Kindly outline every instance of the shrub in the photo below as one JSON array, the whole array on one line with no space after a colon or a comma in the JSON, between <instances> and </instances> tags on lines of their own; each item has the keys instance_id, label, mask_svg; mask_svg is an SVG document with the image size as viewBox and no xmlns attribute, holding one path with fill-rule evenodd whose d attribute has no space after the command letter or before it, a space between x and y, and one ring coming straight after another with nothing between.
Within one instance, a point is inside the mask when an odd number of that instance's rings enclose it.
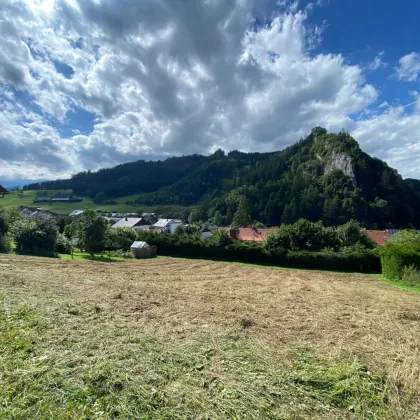
<instances>
[{"instance_id":1,"label":"shrub","mask_svg":"<svg viewBox=\"0 0 420 420\"><path fill-rule=\"evenodd\" d=\"M300 219L295 223L282 225L279 232L271 235L267 238L266 246L269 251L278 248L282 248L294 251L301 251L305 250L312 251L319 251L326 247L334 248L338 245L336 231L331 228L327 228L323 226L322 222L311 222L304 219Z\"/></svg>"},{"instance_id":2,"label":"shrub","mask_svg":"<svg viewBox=\"0 0 420 420\"><path fill-rule=\"evenodd\" d=\"M183 235L157 234L140 231L137 238L157 247L158 253L162 255L198 258L208 258L229 261L240 261L250 263L277 265L286 267L346 271L369 272L380 272L380 260L377 250L355 249L349 249L345 252L330 252L290 251L279 247L268 250L262 243L252 242L230 241L224 242L225 235L219 239L215 238L209 241L202 240L192 235Z\"/></svg>"},{"instance_id":3,"label":"shrub","mask_svg":"<svg viewBox=\"0 0 420 420\"><path fill-rule=\"evenodd\" d=\"M420 233L414 230L403 230L390 237L389 241L387 242L389 243L397 245L397 244L402 245L420 245Z\"/></svg>"},{"instance_id":4,"label":"shrub","mask_svg":"<svg viewBox=\"0 0 420 420\"><path fill-rule=\"evenodd\" d=\"M109 251L118 250L125 251L129 251L131 245L136 239L136 234L134 230L129 228L108 228L105 235L105 249Z\"/></svg>"},{"instance_id":5,"label":"shrub","mask_svg":"<svg viewBox=\"0 0 420 420\"><path fill-rule=\"evenodd\" d=\"M399 244L388 243L380 249L381 262L382 266L382 273L384 277L390 280L400 280L401 278L404 267L407 267L413 265L418 268L420 268L420 246L416 245L407 245L407 246Z\"/></svg>"},{"instance_id":6,"label":"shrub","mask_svg":"<svg viewBox=\"0 0 420 420\"><path fill-rule=\"evenodd\" d=\"M16 247L19 252L43 255L48 255L54 252L57 240L58 230L55 220L49 215L40 214L33 217L19 220L12 226L12 232L13 238L16 244Z\"/></svg>"},{"instance_id":7,"label":"shrub","mask_svg":"<svg viewBox=\"0 0 420 420\"><path fill-rule=\"evenodd\" d=\"M337 237L341 248L346 247L364 247L370 249L376 248L376 244L371 240L366 231L366 230L362 228L358 222L354 220L350 220L349 222L336 228Z\"/></svg>"},{"instance_id":8,"label":"shrub","mask_svg":"<svg viewBox=\"0 0 420 420\"><path fill-rule=\"evenodd\" d=\"M0 235L5 236L9 229L9 224L7 219L6 212L2 209L4 208L0 207Z\"/></svg>"},{"instance_id":9,"label":"shrub","mask_svg":"<svg viewBox=\"0 0 420 420\"><path fill-rule=\"evenodd\" d=\"M62 234L58 234L57 239L55 250L57 253L66 254L70 254L72 253L72 249L73 247L71 242L67 237Z\"/></svg>"},{"instance_id":10,"label":"shrub","mask_svg":"<svg viewBox=\"0 0 420 420\"><path fill-rule=\"evenodd\" d=\"M10 237L8 235L4 235L0 233L0 253L6 253L10 252L12 248L11 243Z\"/></svg>"},{"instance_id":11,"label":"shrub","mask_svg":"<svg viewBox=\"0 0 420 420\"><path fill-rule=\"evenodd\" d=\"M294 252L289 252L285 254L285 260L282 265L289 267L327 270L357 272L380 272L381 266L379 256L376 250L364 250L361 252L351 252L347 253L335 252L310 252L306 251Z\"/></svg>"},{"instance_id":12,"label":"shrub","mask_svg":"<svg viewBox=\"0 0 420 420\"><path fill-rule=\"evenodd\" d=\"M417 267L413 264L409 266L403 267L401 275L401 281L406 284L412 286L420 286L420 272Z\"/></svg>"}]
</instances>

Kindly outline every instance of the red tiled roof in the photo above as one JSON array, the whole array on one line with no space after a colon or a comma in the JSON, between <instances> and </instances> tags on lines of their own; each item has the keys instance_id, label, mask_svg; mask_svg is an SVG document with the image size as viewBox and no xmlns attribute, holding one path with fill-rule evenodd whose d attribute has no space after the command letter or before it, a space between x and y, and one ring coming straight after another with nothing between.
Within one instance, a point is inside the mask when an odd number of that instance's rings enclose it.
<instances>
[{"instance_id":1,"label":"red tiled roof","mask_svg":"<svg viewBox=\"0 0 420 420\"><path fill-rule=\"evenodd\" d=\"M270 233L274 233L279 232L280 228L241 228L233 229L229 227L220 228L226 230L230 235L233 239L237 240L248 241L255 241L259 242L265 240ZM388 230L367 230L369 237L379 246L384 245L388 240L390 236Z\"/></svg>"},{"instance_id":2,"label":"red tiled roof","mask_svg":"<svg viewBox=\"0 0 420 420\"><path fill-rule=\"evenodd\" d=\"M367 230L367 233L372 240L379 246L383 246L388 240L390 236L389 237L389 232L386 230Z\"/></svg>"},{"instance_id":3,"label":"red tiled roof","mask_svg":"<svg viewBox=\"0 0 420 420\"><path fill-rule=\"evenodd\" d=\"M274 233L279 232L279 228L241 228L233 229L229 227L225 227L221 228L227 231L233 239L245 241L255 241L259 242L265 240L270 233Z\"/></svg>"}]
</instances>

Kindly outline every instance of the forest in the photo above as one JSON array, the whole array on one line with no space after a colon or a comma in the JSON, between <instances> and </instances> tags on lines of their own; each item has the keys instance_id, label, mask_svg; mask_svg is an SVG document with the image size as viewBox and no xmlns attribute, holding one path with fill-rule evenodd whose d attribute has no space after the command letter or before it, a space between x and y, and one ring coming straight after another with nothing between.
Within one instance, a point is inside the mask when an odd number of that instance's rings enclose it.
<instances>
[{"instance_id":1,"label":"forest","mask_svg":"<svg viewBox=\"0 0 420 420\"><path fill-rule=\"evenodd\" d=\"M223 223L230 224L240 204L246 205L251 221L259 222L269 226L277 226L283 223L292 223L301 218L313 221L321 220L328 226L343 224L355 218L365 227L374 229L397 228L420 228L420 180L404 179L384 162L363 152L356 141L347 132L329 133L323 128L316 126L307 137L279 152L265 153L244 153L237 151L226 152L219 150L209 156L194 155L170 158L164 161L151 162L139 161L93 172L84 172L74 175L71 179L52 181L28 185L25 189L72 189L75 194L92 197L102 193L109 199L137 193L139 198L130 203L141 205L162 205L177 204L187 206L196 205L202 220L210 220L221 215Z\"/></svg>"}]
</instances>

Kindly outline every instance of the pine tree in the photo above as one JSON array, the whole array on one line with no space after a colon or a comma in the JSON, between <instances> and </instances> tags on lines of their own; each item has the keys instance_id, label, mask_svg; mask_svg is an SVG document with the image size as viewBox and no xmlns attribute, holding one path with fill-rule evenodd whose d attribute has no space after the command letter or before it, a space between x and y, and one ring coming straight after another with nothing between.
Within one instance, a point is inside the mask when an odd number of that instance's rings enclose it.
<instances>
[{"instance_id":1,"label":"pine tree","mask_svg":"<svg viewBox=\"0 0 420 420\"><path fill-rule=\"evenodd\" d=\"M220 226L223 224L221 213L218 211L216 211L213 219L215 225Z\"/></svg>"},{"instance_id":2,"label":"pine tree","mask_svg":"<svg viewBox=\"0 0 420 420\"><path fill-rule=\"evenodd\" d=\"M296 200L293 198L291 202L285 206L285 209L282 216L281 221L282 223L287 224L295 222L297 219L297 207Z\"/></svg>"},{"instance_id":3,"label":"pine tree","mask_svg":"<svg viewBox=\"0 0 420 420\"><path fill-rule=\"evenodd\" d=\"M236 227L244 227L251 224L252 222L251 216L250 216L247 204L245 197L242 197L239 203L238 209L235 214L233 220L232 225Z\"/></svg>"},{"instance_id":4,"label":"pine tree","mask_svg":"<svg viewBox=\"0 0 420 420\"><path fill-rule=\"evenodd\" d=\"M188 220L190 224L194 223L198 223L200 220L200 214L198 210L197 209L193 209L190 214Z\"/></svg>"},{"instance_id":5,"label":"pine tree","mask_svg":"<svg viewBox=\"0 0 420 420\"><path fill-rule=\"evenodd\" d=\"M229 207L226 214L226 224L229 225L232 223L233 218L233 214L231 208Z\"/></svg>"}]
</instances>

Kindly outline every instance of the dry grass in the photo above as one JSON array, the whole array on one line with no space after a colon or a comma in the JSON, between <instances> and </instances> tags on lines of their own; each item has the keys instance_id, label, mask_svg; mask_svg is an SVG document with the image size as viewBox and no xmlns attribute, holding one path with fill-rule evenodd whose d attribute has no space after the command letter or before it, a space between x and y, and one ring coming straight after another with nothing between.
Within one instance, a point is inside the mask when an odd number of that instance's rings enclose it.
<instances>
[{"instance_id":1,"label":"dry grass","mask_svg":"<svg viewBox=\"0 0 420 420\"><path fill-rule=\"evenodd\" d=\"M272 269L213 262L167 258L107 264L98 262L60 260L0 255L0 291L2 295L0 313L0 418L312 418L374 418L411 419L420 418L420 296L382 283L372 276Z\"/></svg>"}]
</instances>

